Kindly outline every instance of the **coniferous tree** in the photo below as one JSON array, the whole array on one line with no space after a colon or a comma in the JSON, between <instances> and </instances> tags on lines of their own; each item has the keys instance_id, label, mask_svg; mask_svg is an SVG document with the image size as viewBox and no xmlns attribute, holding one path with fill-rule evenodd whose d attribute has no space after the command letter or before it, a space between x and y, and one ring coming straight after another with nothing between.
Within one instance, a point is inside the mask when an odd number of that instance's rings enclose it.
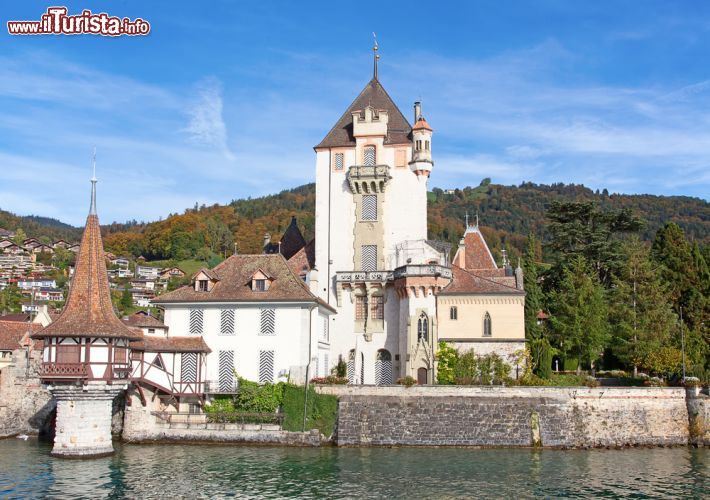
<instances>
[{"instance_id":1,"label":"coniferous tree","mask_svg":"<svg viewBox=\"0 0 710 500\"><path fill-rule=\"evenodd\" d=\"M594 369L593 363L602 352L607 342L609 335L607 306L604 295L604 289L597 279L596 274L592 272L583 257L578 255L572 258L568 266L563 269L563 275L558 289L551 294L551 322L554 334L554 339L562 352L569 356L577 359L577 372L581 372L581 366L584 361Z\"/></svg>"},{"instance_id":2,"label":"coniferous tree","mask_svg":"<svg viewBox=\"0 0 710 500\"><path fill-rule=\"evenodd\" d=\"M654 352L671 343L677 324L677 318L668 299L668 293L659 278L656 270L650 258L648 248L636 237L624 245L625 265L620 276L615 277L610 295L610 321L613 330L612 353L628 366L632 366L636 377L638 366L648 367L649 356Z\"/></svg>"},{"instance_id":3,"label":"coniferous tree","mask_svg":"<svg viewBox=\"0 0 710 500\"><path fill-rule=\"evenodd\" d=\"M542 329L538 322L537 313L544 309L543 302L544 297L539 281L539 275L536 254L536 240L534 234L530 233L527 240L526 250L523 258L522 265L524 276L524 288L526 293L525 302L525 327L526 335L530 340L539 339L542 335Z\"/></svg>"}]
</instances>

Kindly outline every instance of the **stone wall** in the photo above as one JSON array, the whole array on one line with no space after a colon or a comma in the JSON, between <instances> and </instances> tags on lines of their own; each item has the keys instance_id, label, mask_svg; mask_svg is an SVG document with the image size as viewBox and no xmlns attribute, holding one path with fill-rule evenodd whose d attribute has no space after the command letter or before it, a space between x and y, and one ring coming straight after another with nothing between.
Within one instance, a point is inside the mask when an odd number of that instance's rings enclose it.
<instances>
[{"instance_id":1,"label":"stone wall","mask_svg":"<svg viewBox=\"0 0 710 500\"><path fill-rule=\"evenodd\" d=\"M255 444L267 444L291 446L320 446L322 438L318 431L304 432L295 432L283 431L278 425L207 423L202 415L194 415L195 419L188 418L183 421L169 423L153 414L160 409L152 398L152 393L146 388L144 392L146 405L142 404L141 399L135 391L129 391L126 396L126 401L131 403L125 407L123 427L123 441L133 443L160 442L230 443Z\"/></svg>"},{"instance_id":2,"label":"stone wall","mask_svg":"<svg viewBox=\"0 0 710 500\"><path fill-rule=\"evenodd\" d=\"M13 363L0 370L0 437L5 437L21 434L37 434L50 432L50 424L55 405L50 393L40 382L37 371L41 362L42 351L36 350L30 351L29 372L27 368L27 351L20 349L13 352Z\"/></svg>"},{"instance_id":3,"label":"stone wall","mask_svg":"<svg viewBox=\"0 0 710 500\"><path fill-rule=\"evenodd\" d=\"M710 446L710 397L706 394L701 393L697 387L687 388L687 403L689 418L689 443L698 446Z\"/></svg>"},{"instance_id":4,"label":"stone wall","mask_svg":"<svg viewBox=\"0 0 710 500\"><path fill-rule=\"evenodd\" d=\"M608 447L644 445L686 445L689 438L689 417L686 405L686 394L684 388L593 388L424 386L420 387L354 387L333 386L319 388L319 392L339 395L339 411L336 443L341 446L376 445L487 446Z\"/></svg>"}]
</instances>

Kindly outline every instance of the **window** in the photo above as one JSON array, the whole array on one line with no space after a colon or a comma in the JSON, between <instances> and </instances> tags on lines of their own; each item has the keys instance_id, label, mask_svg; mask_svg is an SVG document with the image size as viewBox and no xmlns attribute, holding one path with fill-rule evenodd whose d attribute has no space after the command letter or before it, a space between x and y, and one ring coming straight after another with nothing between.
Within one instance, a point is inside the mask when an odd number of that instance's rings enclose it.
<instances>
[{"instance_id":1,"label":"window","mask_svg":"<svg viewBox=\"0 0 710 500\"><path fill-rule=\"evenodd\" d=\"M362 195L361 218L362 221L377 221L377 195Z\"/></svg>"},{"instance_id":2,"label":"window","mask_svg":"<svg viewBox=\"0 0 710 500\"><path fill-rule=\"evenodd\" d=\"M421 150L421 140L417 140L416 143L416 150L419 151Z\"/></svg>"},{"instance_id":3,"label":"window","mask_svg":"<svg viewBox=\"0 0 710 500\"><path fill-rule=\"evenodd\" d=\"M181 356L181 378L182 382L193 383L197 382L197 353L183 353Z\"/></svg>"},{"instance_id":4,"label":"window","mask_svg":"<svg viewBox=\"0 0 710 500\"><path fill-rule=\"evenodd\" d=\"M266 290L266 280L264 279L257 279L253 281L255 281L254 288L255 291L262 292Z\"/></svg>"},{"instance_id":5,"label":"window","mask_svg":"<svg viewBox=\"0 0 710 500\"><path fill-rule=\"evenodd\" d=\"M376 151L375 146L365 146L363 158L365 166L376 166Z\"/></svg>"},{"instance_id":6,"label":"window","mask_svg":"<svg viewBox=\"0 0 710 500\"><path fill-rule=\"evenodd\" d=\"M114 363L119 364L126 364L127 362L127 349L123 347L115 347L114 350Z\"/></svg>"},{"instance_id":7,"label":"window","mask_svg":"<svg viewBox=\"0 0 710 500\"><path fill-rule=\"evenodd\" d=\"M80 346L76 344L57 344L56 361L57 364L74 364L80 362Z\"/></svg>"},{"instance_id":8,"label":"window","mask_svg":"<svg viewBox=\"0 0 710 500\"><path fill-rule=\"evenodd\" d=\"M384 296L372 296L370 300L371 307L370 311L372 319L379 320L384 320Z\"/></svg>"},{"instance_id":9,"label":"window","mask_svg":"<svg viewBox=\"0 0 710 500\"><path fill-rule=\"evenodd\" d=\"M458 319L457 314L457 308L456 306L452 306L451 308L450 306L450 319L452 320L456 320Z\"/></svg>"},{"instance_id":10,"label":"window","mask_svg":"<svg viewBox=\"0 0 710 500\"><path fill-rule=\"evenodd\" d=\"M430 148L430 141L426 140L425 143L425 150L427 150L427 152Z\"/></svg>"},{"instance_id":11,"label":"window","mask_svg":"<svg viewBox=\"0 0 710 500\"><path fill-rule=\"evenodd\" d=\"M367 319L367 297L364 295L359 295L355 297L355 319L361 321Z\"/></svg>"},{"instance_id":12,"label":"window","mask_svg":"<svg viewBox=\"0 0 710 500\"><path fill-rule=\"evenodd\" d=\"M389 351L383 349L377 350L375 366L375 381L376 385L390 385L394 383L394 380L392 364L392 357Z\"/></svg>"},{"instance_id":13,"label":"window","mask_svg":"<svg viewBox=\"0 0 710 500\"><path fill-rule=\"evenodd\" d=\"M148 333L150 334L154 334L156 330L154 329L156 328L148 328Z\"/></svg>"},{"instance_id":14,"label":"window","mask_svg":"<svg viewBox=\"0 0 710 500\"><path fill-rule=\"evenodd\" d=\"M162 358L160 354L157 354L152 363L154 366L162 370L164 369L164 364L162 360Z\"/></svg>"},{"instance_id":15,"label":"window","mask_svg":"<svg viewBox=\"0 0 710 500\"><path fill-rule=\"evenodd\" d=\"M234 309L223 309L220 313L220 335L235 335L235 313Z\"/></svg>"},{"instance_id":16,"label":"window","mask_svg":"<svg viewBox=\"0 0 710 500\"><path fill-rule=\"evenodd\" d=\"M328 334L328 317L323 315L322 320L322 334L321 336L322 340L327 341L329 337Z\"/></svg>"},{"instance_id":17,"label":"window","mask_svg":"<svg viewBox=\"0 0 710 500\"><path fill-rule=\"evenodd\" d=\"M334 169L337 170L343 170L344 166L344 154L342 153L335 153L334 156Z\"/></svg>"},{"instance_id":18,"label":"window","mask_svg":"<svg viewBox=\"0 0 710 500\"><path fill-rule=\"evenodd\" d=\"M260 351L259 358L259 383L273 383L274 375L274 350L268 351Z\"/></svg>"},{"instance_id":19,"label":"window","mask_svg":"<svg viewBox=\"0 0 710 500\"><path fill-rule=\"evenodd\" d=\"M428 318L426 314L422 313L418 320L418 342L428 342Z\"/></svg>"},{"instance_id":20,"label":"window","mask_svg":"<svg viewBox=\"0 0 710 500\"><path fill-rule=\"evenodd\" d=\"M362 258L361 267L362 271L377 271L377 245L364 245L361 247L362 253L361 260Z\"/></svg>"},{"instance_id":21,"label":"window","mask_svg":"<svg viewBox=\"0 0 710 500\"><path fill-rule=\"evenodd\" d=\"M492 336L492 325L490 313L486 312L484 317L483 326L483 336L488 337Z\"/></svg>"},{"instance_id":22,"label":"window","mask_svg":"<svg viewBox=\"0 0 710 500\"><path fill-rule=\"evenodd\" d=\"M347 377L350 384L355 384L355 349L349 351L347 365Z\"/></svg>"},{"instance_id":23,"label":"window","mask_svg":"<svg viewBox=\"0 0 710 500\"><path fill-rule=\"evenodd\" d=\"M275 335L275 309L261 309L260 312L261 319L260 326L260 335L266 335L271 336Z\"/></svg>"},{"instance_id":24,"label":"window","mask_svg":"<svg viewBox=\"0 0 710 500\"><path fill-rule=\"evenodd\" d=\"M407 162L406 161L406 150L397 150L396 153L395 162L395 166L398 167L405 167Z\"/></svg>"},{"instance_id":25,"label":"window","mask_svg":"<svg viewBox=\"0 0 710 500\"><path fill-rule=\"evenodd\" d=\"M220 392L229 392L233 391L235 387L234 378L234 350L219 350L219 388Z\"/></svg>"},{"instance_id":26,"label":"window","mask_svg":"<svg viewBox=\"0 0 710 500\"><path fill-rule=\"evenodd\" d=\"M208 290L208 284L209 284L208 280L198 280L198 291L205 292L209 291Z\"/></svg>"},{"instance_id":27,"label":"window","mask_svg":"<svg viewBox=\"0 0 710 500\"><path fill-rule=\"evenodd\" d=\"M204 314L202 309L190 309L189 314L189 334L201 335L203 332L203 322Z\"/></svg>"}]
</instances>

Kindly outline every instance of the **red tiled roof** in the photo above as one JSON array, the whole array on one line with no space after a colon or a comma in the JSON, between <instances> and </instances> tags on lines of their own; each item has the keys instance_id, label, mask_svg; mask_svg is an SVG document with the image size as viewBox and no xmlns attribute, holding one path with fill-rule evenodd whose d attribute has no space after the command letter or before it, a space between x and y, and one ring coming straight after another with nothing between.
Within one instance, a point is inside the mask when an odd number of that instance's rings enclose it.
<instances>
[{"instance_id":1,"label":"red tiled roof","mask_svg":"<svg viewBox=\"0 0 710 500\"><path fill-rule=\"evenodd\" d=\"M167 325L164 324L156 318L147 314L143 311L139 311L121 320L129 327L135 327L142 328L140 327L151 328L159 328L168 329Z\"/></svg>"},{"instance_id":2,"label":"red tiled roof","mask_svg":"<svg viewBox=\"0 0 710 500\"><path fill-rule=\"evenodd\" d=\"M495 281L491 279L476 275L475 273L461 268L457 266L452 266L452 281L439 293L440 295L467 294L509 294L524 295L525 291Z\"/></svg>"},{"instance_id":3,"label":"red tiled roof","mask_svg":"<svg viewBox=\"0 0 710 500\"><path fill-rule=\"evenodd\" d=\"M468 270L496 270L497 266L481 232L477 229L469 229L464 236L465 253L465 268Z\"/></svg>"},{"instance_id":4,"label":"red tiled roof","mask_svg":"<svg viewBox=\"0 0 710 500\"><path fill-rule=\"evenodd\" d=\"M352 103L326 136L315 148L343 147L356 145L353 133L353 123L352 112L361 111L370 106L377 110L386 110L388 114L387 136L385 137L384 144L405 144L410 142L411 126L377 79L373 78L365 87Z\"/></svg>"},{"instance_id":5,"label":"red tiled roof","mask_svg":"<svg viewBox=\"0 0 710 500\"><path fill-rule=\"evenodd\" d=\"M413 130L425 129L426 130L433 131L432 129L423 117L420 117L417 121L413 128Z\"/></svg>"},{"instance_id":6,"label":"red tiled roof","mask_svg":"<svg viewBox=\"0 0 710 500\"><path fill-rule=\"evenodd\" d=\"M288 264L292 271L298 276L302 276L309 271L315 266L315 238L290 258L288 260Z\"/></svg>"},{"instance_id":7,"label":"red tiled roof","mask_svg":"<svg viewBox=\"0 0 710 500\"><path fill-rule=\"evenodd\" d=\"M141 339L134 341L130 345L131 349L138 351L157 352L198 352L209 353L211 351L201 336L181 336L171 337L144 335L140 329L133 329L135 335Z\"/></svg>"},{"instance_id":8,"label":"red tiled roof","mask_svg":"<svg viewBox=\"0 0 710 500\"><path fill-rule=\"evenodd\" d=\"M0 350L14 350L26 346L29 339L25 338L29 330L32 333L39 331L42 327L38 324L34 324L16 321L8 321L0 319ZM34 349L42 349L42 342L34 342Z\"/></svg>"},{"instance_id":9,"label":"red tiled roof","mask_svg":"<svg viewBox=\"0 0 710 500\"><path fill-rule=\"evenodd\" d=\"M76 262L75 270L65 307L60 316L40 332L33 334L33 338L75 336L85 336L109 338L132 338L135 334L122 323L113 310L98 216L93 213L88 215Z\"/></svg>"},{"instance_id":10,"label":"red tiled roof","mask_svg":"<svg viewBox=\"0 0 710 500\"><path fill-rule=\"evenodd\" d=\"M212 302L227 301L231 302L240 301L250 302L273 301L292 301L315 302L316 298L310 291L302 280L292 272L283 256L279 254L262 254L258 255L232 255L210 271L219 279L209 292L195 291L194 286L189 285L161 295L152 301L156 304L160 304L180 302ZM267 291L252 291L251 283L252 277L259 269L269 274L273 279Z\"/></svg>"}]
</instances>

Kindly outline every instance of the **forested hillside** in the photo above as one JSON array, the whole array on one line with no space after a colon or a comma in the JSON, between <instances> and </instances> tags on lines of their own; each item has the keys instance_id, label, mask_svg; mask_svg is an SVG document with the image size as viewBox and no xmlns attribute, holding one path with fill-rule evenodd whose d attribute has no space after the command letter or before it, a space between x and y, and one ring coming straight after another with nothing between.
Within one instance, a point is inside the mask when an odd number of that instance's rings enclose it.
<instances>
[{"instance_id":1,"label":"forested hillside","mask_svg":"<svg viewBox=\"0 0 710 500\"><path fill-rule=\"evenodd\" d=\"M556 184L550 186L527 183L517 186L504 186L490 183L487 178L478 187L468 187L448 192L435 188L429 194L429 238L457 243L463 230L466 211L472 220L477 214L489 244L496 253L503 247L507 247L513 257L523 252L526 235L531 231L544 243L549 237L545 230L545 211L555 201L591 201L606 209L630 209L646 222L640 233L642 239L649 241L666 221L676 222L690 239L706 244L710 243L710 204L697 198L597 193L583 186ZM225 206L195 207L161 221L148 224L115 224L106 226L106 247L115 253L127 253L152 259L183 259L191 256L206 257L211 253L221 254L232 252L235 240L240 253L261 252L264 233L269 232L276 241L290 222L291 215L296 216L306 239L314 237L315 185L310 184L261 198L236 200Z\"/></svg>"},{"instance_id":2,"label":"forested hillside","mask_svg":"<svg viewBox=\"0 0 710 500\"><path fill-rule=\"evenodd\" d=\"M710 244L710 204L702 199L678 196L628 195L593 191L583 186L562 184L544 185L525 183L518 186L505 186L491 183L488 178L478 186L444 191L435 187L429 194L429 238L449 241L455 246L462 233L467 211L472 221L477 214L490 246L496 255L505 247L514 258L522 253L528 233L534 233L538 241L547 242L550 236L545 230L545 212L554 201L592 201L603 209L629 209L646 222L639 236L649 242L664 222L674 221L683 229L687 237L704 245ZM197 206L152 223L115 223L103 226L107 250L120 254L142 255L149 259L185 259L195 257L206 260L212 255L231 253L235 242L239 253L257 253L261 251L264 235L267 231L276 242L289 223L292 216L296 216L306 239L314 237L315 185L309 184L261 198L236 200L227 205ZM33 216L21 217L0 210L0 228L13 229L22 228L28 236L78 240L81 231L54 219Z\"/></svg>"},{"instance_id":3,"label":"forested hillside","mask_svg":"<svg viewBox=\"0 0 710 500\"><path fill-rule=\"evenodd\" d=\"M64 223L56 219L32 215L28 216L18 216L6 211L0 209L0 228L16 231L18 229L22 229L27 236L50 241L60 239L64 239L70 241L77 241L81 235L81 229L72 226Z\"/></svg>"}]
</instances>

